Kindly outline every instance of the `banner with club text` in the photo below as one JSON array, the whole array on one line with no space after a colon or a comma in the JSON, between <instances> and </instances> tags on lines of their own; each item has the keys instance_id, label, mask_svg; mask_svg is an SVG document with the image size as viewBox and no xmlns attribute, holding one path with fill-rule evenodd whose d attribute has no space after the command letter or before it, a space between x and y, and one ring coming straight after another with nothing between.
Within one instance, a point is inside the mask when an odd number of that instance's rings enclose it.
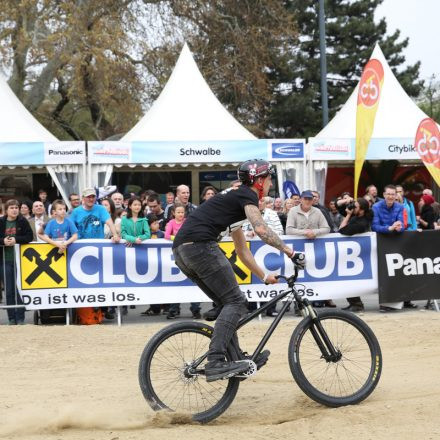
<instances>
[{"instance_id":1,"label":"banner with club text","mask_svg":"<svg viewBox=\"0 0 440 440\"><path fill-rule=\"evenodd\" d=\"M133 247L126 247L123 243L115 244L108 240L81 240L71 244L65 254L59 254L58 249L44 243L32 243L24 245L16 245L17 273L17 284L26 309L72 308L76 307L210 301L197 286L187 279L175 264L170 240L149 240ZM331 299L362 295L377 292L376 234L367 233L351 237L332 234L312 240L284 237L285 241L297 250L306 252L308 268L300 272L296 290L311 299ZM246 268L236 256L233 241L222 241L220 246L233 267L239 284L249 301L267 301L286 288L286 284L265 285ZM291 275L293 271L292 262L277 250L256 238L247 243L256 260L267 272Z\"/></svg>"}]
</instances>

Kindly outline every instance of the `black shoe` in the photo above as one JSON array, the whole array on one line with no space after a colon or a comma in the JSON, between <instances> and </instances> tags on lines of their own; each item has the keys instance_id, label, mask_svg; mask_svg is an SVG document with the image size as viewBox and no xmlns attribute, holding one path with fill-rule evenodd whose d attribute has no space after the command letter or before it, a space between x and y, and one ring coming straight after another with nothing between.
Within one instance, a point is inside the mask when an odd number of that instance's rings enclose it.
<instances>
[{"instance_id":1,"label":"black shoe","mask_svg":"<svg viewBox=\"0 0 440 440\"><path fill-rule=\"evenodd\" d=\"M364 307L363 305L351 304L350 305L342 308L342 310L347 311L353 312L355 313L360 312L364 312Z\"/></svg>"},{"instance_id":2,"label":"black shoe","mask_svg":"<svg viewBox=\"0 0 440 440\"><path fill-rule=\"evenodd\" d=\"M192 313L192 318L195 319L202 319L202 317L200 311L196 311Z\"/></svg>"},{"instance_id":3,"label":"black shoe","mask_svg":"<svg viewBox=\"0 0 440 440\"><path fill-rule=\"evenodd\" d=\"M171 311L169 311L166 317L166 319L176 319L177 315L177 314Z\"/></svg>"},{"instance_id":4,"label":"black shoe","mask_svg":"<svg viewBox=\"0 0 440 440\"><path fill-rule=\"evenodd\" d=\"M258 370L266 364L270 355L270 351L268 350L264 350L258 355L255 361L256 367L257 365L257 370ZM243 353L245 359L251 360L251 355L246 354L248 353Z\"/></svg>"},{"instance_id":5,"label":"black shoe","mask_svg":"<svg viewBox=\"0 0 440 440\"><path fill-rule=\"evenodd\" d=\"M412 309L417 309L418 307L418 306L410 301L404 301L403 308Z\"/></svg>"},{"instance_id":6,"label":"black shoe","mask_svg":"<svg viewBox=\"0 0 440 440\"><path fill-rule=\"evenodd\" d=\"M208 321L212 321L216 320L219 315L221 311L221 307L214 307L203 314L203 318Z\"/></svg>"},{"instance_id":7,"label":"black shoe","mask_svg":"<svg viewBox=\"0 0 440 440\"><path fill-rule=\"evenodd\" d=\"M208 362L205 366L205 374L207 382L211 382L216 380L225 379L232 377L240 373L247 371L250 365L246 362L240 362L220 360L216 360Z\"/></svg>"},{"instance_id":8,"label":"black shoe","mask_svg":"<svg viewBox=\"0 0 440 440\"><path fill-rule=\"evenodd\" d=\"M108 312L106 312L104 316L105 318L109 320L113 320L115 317L116 316L112 313Z\"/></svg>"},{"instance_id":9,"label":"black shoe","mask_svg":"<svg viewBox=\"0 0 440 440\"><path fill-rule=\"evenodd\" d=\"M323 308L325 306L325 302L323 301L312 301L312 307L317 308Z\"/></svg>"}]
</instances>

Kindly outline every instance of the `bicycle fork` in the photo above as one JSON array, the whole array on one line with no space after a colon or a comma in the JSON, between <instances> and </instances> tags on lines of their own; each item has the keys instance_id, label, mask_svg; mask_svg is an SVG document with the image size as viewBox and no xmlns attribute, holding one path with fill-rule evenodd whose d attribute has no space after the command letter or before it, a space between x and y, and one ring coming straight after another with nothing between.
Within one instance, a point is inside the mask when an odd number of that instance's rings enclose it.
<instances>
[{"instance_id":1,"label":"bicycle fork","mask_svg":"<svg viewBox=\"0 0 440 440\"><path fill-rule=\"evenodd\" d=\"M342 356L339 350L336 350L334 346L330 340L326 332L321 323L317 314L311 305L307 298L301 301L304 307L307 311L312 320L312 324L310 328L310 331L322 354L322 358L323 358L328 362L336 362L340 360Z\"/></svg>"}]
</instances>

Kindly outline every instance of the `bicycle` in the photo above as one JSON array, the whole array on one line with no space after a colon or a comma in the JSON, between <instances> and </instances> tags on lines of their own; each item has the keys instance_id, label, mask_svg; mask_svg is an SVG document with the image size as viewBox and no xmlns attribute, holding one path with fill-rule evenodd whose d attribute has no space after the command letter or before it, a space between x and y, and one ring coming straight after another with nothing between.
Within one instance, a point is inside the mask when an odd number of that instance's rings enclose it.
<instances>
[{"instance_id":1,"label":"bicycle","mask_svg":"<svg viewBox=\"0 0 440 440\"><path fill-rule=\"evenodd\" d=\"M221 415L232 403L237 393L240 382L254 375L258 368L255 361L291 304L295 302L303 318L294 330L288 348L288 359L292 375L301 390L312 399L321 404L332 407L357 404L367 398L377 386L382 371L382 359L380 347L376 337L368 325L351 312L331 311L316 312L307 298L302 298L295 289L295 282L298 276L298 267L294 266L295 272L291 277L277 276L287 282L289 289L280 293L274 298L240 320L237 330L281 300L287 298L279 313L274 319L251 356L247 356L232 341L227 354L228 360L247 362L249 366L246 372L227 379L211 382L205 380L204 371L209 343L213 333L213 327L201 322L183 322L170 325L158 332L147 344L141 356L139 367L139 382L143 395L153 410L166 410L188 412L196 422L206 423Z\"/></svg>"}]
</instances>

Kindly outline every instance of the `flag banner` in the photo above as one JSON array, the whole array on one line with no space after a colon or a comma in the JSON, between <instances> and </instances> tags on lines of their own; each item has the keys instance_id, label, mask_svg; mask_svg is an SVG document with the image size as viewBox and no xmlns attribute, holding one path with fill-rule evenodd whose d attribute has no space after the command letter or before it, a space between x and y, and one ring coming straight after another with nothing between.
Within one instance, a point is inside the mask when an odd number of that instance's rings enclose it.
<instances>
[{"instance_id":1,"label":"flag banner","mask_svg":"<svg viewBox=\"0 0 440 440\"><path fill-rule=\"evenodd\" d=\"M57 248L45 243L32 243L24 245L16 245L17 281L19 292L27 309L71 308L75 307L144 304L210 301L197 286L187 279L175 264L170 241L157 238L132 247L113 243L109 240L80 240L70 245L64 254L59 254ZM286 243L299 251L305 251L307 258L307 268L298 275L297 291L311 299L327 299L344 298L377 292L376 236L373 232L350 237L332 234L312 240L298 238L284 237ZM232 266L241 289L250 301L267 301L287 288L285 283L266 285L259 279L238 259L233 242L229 240L220 242L220 247ZM290 259L257 238L247 243L257 262L267 273L278 273L290 276L293 272L293 265Z\"/></svg>"},{"instance_id":2,"label":"flag banner","mask_svg":"<svg viewBox=\"0 0 440 440\"><path fill-rule=\"evenodd\" d=\"M380 99L382 87L384 79L384 71L382 65L378 59L370 59L363 71L359 85L356 118L356 138L355 161L354 190L354 197L357 198L359 180L369 143L373 132L375 119Z\"/></svg>"},{"instance_id":3,"label":"flag banner","mask_svg":"<svg viewBox=\"0 0 440 440\"><path fill-rule=\"evenodd\" d=\"M424 232L412 231L407 231L402 234L378 234L377 241L379 275L379 299L381 303L394 302L410 300L423 300L439 298L440 253L440 231L429 230Z\"/></svg>"},{"instance_id":4,"label":"flag banner","mask_svg":"<svg viewBox=\"0 0 440 440\"><path fill-rule=\"evenodd\" d=\"M420 123L417 130L414 145L421 159L433 178L437 185L440 186L440 133L436 122L430 118L425 118Z\"/></svg>"}]
</instances>

